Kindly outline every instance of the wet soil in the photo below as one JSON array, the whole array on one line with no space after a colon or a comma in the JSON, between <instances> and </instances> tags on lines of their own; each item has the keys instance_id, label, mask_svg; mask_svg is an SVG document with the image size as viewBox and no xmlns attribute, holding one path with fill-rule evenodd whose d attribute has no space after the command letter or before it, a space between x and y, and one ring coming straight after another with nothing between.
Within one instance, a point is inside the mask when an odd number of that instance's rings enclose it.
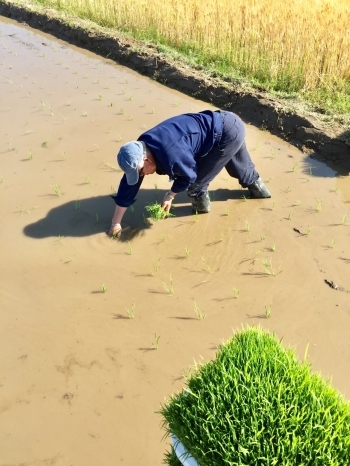
<instances>
[{"instance_id":1,"label":"wet soil","mask_svg":"<svg viewBox=\"0 0 350 466\"><path fill-rule=\"evenodd\" d=\"M2 350L0 358L0 466L32 466L161 465L166 446L157 410L164 399L182 388L183 376L194 361L213 358L218 344L244 325L259 325L274 332L302 358L308 345L308 358L314 369L331 378L334 386L349 399L350 322L349 177L336 177L337 172L275 135L247 124L247 145L258 170L274 197L266 200L246 200L247 193L223 171L211 185L212 210L209 215L193 216L185 194L177 197L173 211L175 217L149 224L144 206L160 198L169 187L166 176L147 176L134 207L124 218L122 240L114 241L105 236L115 206L110 196L117 188L121 175L114 157L121 145L166 118L179 113L207 109L209 104L173 90L114 62L16 22L0 18L0 108L1 120L0 161L1 226L0 335ZM205 319L199 319L199 308Z\"/></svg>"}]
</instances>

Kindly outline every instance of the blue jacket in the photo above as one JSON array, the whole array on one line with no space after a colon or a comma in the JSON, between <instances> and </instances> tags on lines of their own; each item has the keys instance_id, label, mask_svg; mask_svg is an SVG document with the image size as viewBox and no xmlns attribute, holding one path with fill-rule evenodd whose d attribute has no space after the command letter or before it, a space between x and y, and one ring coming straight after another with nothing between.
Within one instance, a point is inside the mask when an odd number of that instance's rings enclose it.
<instances>
[{"instance_id":1,"label":"blue jacket","mask_svg":"<svg viewBox=\"0 0 350 466\"><path fill-rule=\"evenodd\" d=\"M184 191L197 180L197 163L200 158L206 156L212 149L216 141L220 140L223 128L223 122L219 112L207 110L199 113L189 113L173 117L164 121L141 135L138 140L145 142L154 157L156 165L156 173L162 175L168 175L173 182L171 189L175 194ZM117 194L112 196L118 206L127 207L133 204L144 177L140 177L138 183L132 186L127 185L125 173L121 180Z\"/></svg>"}]
</instances>

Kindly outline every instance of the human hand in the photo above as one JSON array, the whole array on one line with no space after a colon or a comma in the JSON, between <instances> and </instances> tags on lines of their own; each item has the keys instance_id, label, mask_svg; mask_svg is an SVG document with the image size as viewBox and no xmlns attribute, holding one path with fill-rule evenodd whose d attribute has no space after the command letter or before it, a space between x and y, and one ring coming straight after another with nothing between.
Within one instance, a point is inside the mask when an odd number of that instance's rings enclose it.
<instances>
[{"instance_id":1,"label":"human hand","mask_svg":"<svg viewBox=\"0 0 350 466\"><path fill-rule=\"evenodd\" d=\"M170 212L171 207L174 196L173 197L170 193L166 193L163 199L162 203L162 207L165 212Z\"/></svg>"},{"instance_id":2,"label":"human hand","mask_svg":"<svg viewBox=\"0 0 350 466\"><path fill-rule=\"evenodd\" d=\"M117 224L111 224L111 226L108 232L108 236L114 239L118 238L121 236L122 230L121 226L118 222Z\"/></svg>"}]
</instances>

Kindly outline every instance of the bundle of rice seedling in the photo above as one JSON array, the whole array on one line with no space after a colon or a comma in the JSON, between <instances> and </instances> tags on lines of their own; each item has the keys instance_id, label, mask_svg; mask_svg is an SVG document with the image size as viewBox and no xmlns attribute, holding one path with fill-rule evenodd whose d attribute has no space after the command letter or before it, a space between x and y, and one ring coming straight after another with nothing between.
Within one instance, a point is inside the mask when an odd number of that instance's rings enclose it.
<instances>
[{"instance_id":1,"label":"bundle of rice seedling","mask_svg":"<svg viewBox=\"0 0 350 466\"><path fill-rule=\"evenodd\" d=\"M162 207L158 202L153 203L155 204L151 204L145 207L146 209L149 213L152 219L152 220L157 221L174 215L169 212L165 211Z\"/></svg>"},{"instance_id":2,"label":"bundle of rice seedling","mask_svg":"<svg viewBox=\"0 0 350 466\"><path fill-rule=\"evenodd\" d=\"M195 368L182 392L173 396L160 410L167 434L175 434L188 454L192 456L200 466L222 466L226 465L265 466L344 466L350 464L350 404L325 380L318 374L312 373L310 366L306 361L299 362L292 350L283 348L275 336L259 328L249 328L235 334L233 338L221 346L215 359ZM181 464L171 451L165 461L170 466ZM185 455L181 460L185 464Z\"/></svg>"}]
</instances>

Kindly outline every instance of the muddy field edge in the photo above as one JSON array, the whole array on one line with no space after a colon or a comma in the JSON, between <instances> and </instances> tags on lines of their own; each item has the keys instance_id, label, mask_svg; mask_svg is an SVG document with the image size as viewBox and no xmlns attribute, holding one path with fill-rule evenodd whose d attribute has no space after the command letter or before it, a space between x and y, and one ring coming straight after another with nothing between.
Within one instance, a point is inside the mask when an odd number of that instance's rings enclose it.
<instances>
[{"instance_id":1,"label":"muddy field edge","mask_svg":"<svg viewBox=\"0 0 350 466\"><path fill-rule=\"evenodd\" d=\"M223 109L234 111L247 123L264 129L296 146L307 155L325 163L336 171L339 176L347 176L350 171L350 150L347 139L349 131L345 130L336 137L313 116L306 117L284 109L281 103L267 94L247 92L230 84L205 76L196 70L183 67L180 62L172 61L161 54L153 47L118 34L111 34L111 31L75 17L26 2L21 4L0 0L0 15L21 22L78 46L82 47L114 61L189 96L197 98Z\"/></svg>"}]
</instances>

